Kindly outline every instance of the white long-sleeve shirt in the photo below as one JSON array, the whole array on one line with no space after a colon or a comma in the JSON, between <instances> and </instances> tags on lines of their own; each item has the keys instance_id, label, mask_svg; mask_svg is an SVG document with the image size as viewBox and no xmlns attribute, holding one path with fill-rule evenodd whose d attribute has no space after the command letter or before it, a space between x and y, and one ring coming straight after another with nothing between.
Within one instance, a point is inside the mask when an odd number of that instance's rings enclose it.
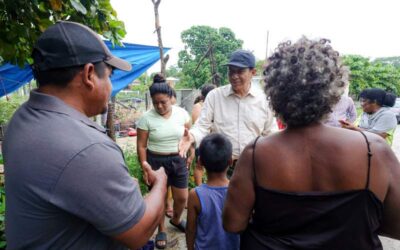
<instances>
[{"instance_id":1,"label":"white long-sleeve shirt","mask_svg":"<svg viewBox=\"0 0 400 250\"><path fill-rule=\"evenodd\" d=\"M203 138L211 132L216 132L224 134L231 141L233 148L233 158L237 159L247 144L260 135L266 135L270 133L274 119L266 98L265 94L259 87L252 85L248 94L244 97L240 97L235 94L230 84L214 89L208 94L198 119L190 131L194 138L197 145L198 146Z\"/></svg>"}]
</instances>

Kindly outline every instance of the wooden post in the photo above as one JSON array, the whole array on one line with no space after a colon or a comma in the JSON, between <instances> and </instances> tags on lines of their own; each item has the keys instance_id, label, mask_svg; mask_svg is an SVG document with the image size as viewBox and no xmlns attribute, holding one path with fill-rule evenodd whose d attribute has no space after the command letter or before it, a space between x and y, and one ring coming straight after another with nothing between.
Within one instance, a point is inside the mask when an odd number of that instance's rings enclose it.
<instances>
[{"instance_id":1,"label":"wooden post","mask_svg":"<svg viewBox=\"0 0 400 250\"><path fill-rule=\"evenodd\" d=\"M161 73L165 78L166 76L166 65L169 58L169 56L164 57L163 46L161 32L161 28L159 18L158 8L161 1L162 0L152 0L153 6L154 4L155 22L155 28L157 33L159 49L160 53L161 67Z\"/></svg>"},{"instance_id":2,"label":"wooden post","mask_svg":"<svg viewBox=\"0 0 400 250\"><path fill-rule=\"evenodd\" d=\"M107 135L114 141L116 141L115 132L114 122L115 106L116 98L112 96L111 101L108 105L107 118L106 124L107 130Z\"/></svg>"}]
</instances>

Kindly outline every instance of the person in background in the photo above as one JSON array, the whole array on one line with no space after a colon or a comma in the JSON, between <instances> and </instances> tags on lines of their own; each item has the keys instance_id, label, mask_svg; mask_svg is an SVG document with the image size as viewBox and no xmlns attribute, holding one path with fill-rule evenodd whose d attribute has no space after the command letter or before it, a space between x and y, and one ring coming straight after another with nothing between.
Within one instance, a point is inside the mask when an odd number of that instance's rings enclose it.
<instances>
[{"instance_id":1,"label":"person in background","mask_svg":"<svg viewBox=\"0 0 400 250\"><path fill-rule=\"evenodd\" d=\"M188 195L188 170L185 158L179 156L178 149L178 144L186 129L190 128L191 122L189 115L184 109L172 104L173 90L159 75L156 75L152 84L149 89L153 104L153 108L144 114L140 119L137 126L137 151L140 164L145 167L144 163L148 162L154 170L164 167L168 178L168 186L171 186L173 201L173 215L170 223L183 232L185 231L186 221L180 219L186 204ZM165 230L164 219L159 224L158 232L156 236L156 246L161 249L165 248L167 244L167 236ZM144 179L147 183L148 177L144 171ZM165 213L165 207L161 210Z\"/></svg>"},{"instance_id":2,"label":"person in background","mask_svg":"<svg viewBox=\"0 0 400 250\"><path fill-rule=\"evenodd\" d=\"M39 87L30 93L29 100L17 110L9 124L5 137L2 150L5 168L6 218L5 232L7 236L7 249L136 249L142 247L150 238L163 215L163 202L166 190L166 177L163 167L154 172L147 163L142 163L149 184L152 188L149 194L143 200L137 181L130 176L121 150L116 143L107 136L105 129L88 118L106 112L112 87L110 77L114 68L128 71L132 68L128 62L113 56L99 36L86 26L72 22L60 21L46 29L36 42L32 54L33 61L32 70Z\"/></svg>"},{"instance_id":3,"label":"person in background","mask_svg":"<svg viewBox=\"0 0 400 250\"><path fill-rule=\"evenodd\" d=\"M177 103L177 94L174 88L171 87L172 91L172 98L171 99L172 105L176 105Z\"/></svg>"},{"instance_id":4,"label":"person in background","mask_svg":"<svg viewBox=\"0 0 400 250\"><path fill-rule=\"evenodd\" d=\"M204 104L204 101L210 91L216 88L216 86L212 84L205 84L201 89L201 94L197 97L199 97L197 102L195 102L195 103L192 110L192 123L194 124L197 120L200 114L202 108ZM198 155L198 148L195 150L196 162L194 170L194 178L196 186L197 186L201 185L204 172L204 170L197 159Z\"/></svg>"},{"instance_id":5,"label":"person in background","mask_svg":"<svg viewBox=\"0 0 400 250\"><path fill-rule=\"evenodd\" d=\"M192 111L192 122L195 123L199 117L200 115L201 110L204 104L204 102L209 92L216 88L216 86L212 84L205 84L207 85L203 85L201 89L201 94L196 98Z\"/></svg>"},{"instance_id":6,"label":"person in background","mask_svg":"<svg viewBox=\"0 0 400 250\"><path fill-rule=\"evenodd\" d=\"M216 250L232 250L239 249L239 235L226 232L222 226L222 210L225 199L229 181L227 178L227 170L232 160L232 145L226 137L216 132L205 137L202 141L199 148L199 164L204 165L207 171L207 184L204 184L191 190L189 195L186 236L187 246L189 250L199 249Z\"/></svg>"},{"instance_id":7,"label":"person in background","mask_svg":"<svg viewBox=\"0 0 400 250\"><path fill-rule=\"evenodd\" d=\"M272 56L268 58L265 70L265 91L277 116L285 122L288 128L270 136L258 138L248 145L239 158L236 169L231 179L223 212L223 220L225 231L236 233L241 232L241 249L382 249L378 233L400 240L400 165L394 153L381 137L372 133L354 131L327 126L322 123L325 117L331 112L331 108L338 102L348 80L348 70L341 62L339 53L332 48L328 39L310 40L304 37L293 44L289 41L279 44Z\"/></svg>"},{"instance_id":8,"label":"person in background","mask_svg":"<svg viewBox=\"0 0 400 250\"><path fill-rule=\"evenodd\" d=\"M232 156L233 158L233 163L228 170L228 178L232 173L237 160L246 145L253 139L259 135L266 135L270 133L274 119L273 115L269 107L265 94L256 86L251 83L252 78L256 74L255 63L255 57L251 52L243 50L237 50L231 54L229 61L226 65L228 66L228 76L230 84L216 88L208 94L198 119L190 131L186 132L179 145L180 156L185 157L188 150L193 143L199 145L202 139L212 131L220 133L226 136L231 142L233 146Z\"/></svg>"},{"instance_id":9,"label":"person in background","mask_svg":"<svg viewBox=\"0 0 400 250\"><path fill-rule=\"evenodd\" d=\"M354 102L351 97L349 97L347 92L346 90L345 92L341 97L338 103L332 108L332 112L330 113L328 118L325 122L325 124L330 126L337 127L342 127L340 121L345 121L351 124L352 124L356 121L357 115L356 106L355 108ZM346 89L347 90L348 90L348 83Z\"/></svg>"},{"instance_id":10,"label":"person in background","mask_svg":"<svg viewBox=\"0 0 400 250\"><path fill-rule=\"evenodd\" d=\"M397 126L397 120L395 114L387 107L391 107L395 104L396 97L395 95L378 88L364 89L360 94L360 101L363 112L358 127L344 120L339 120L343 127L351 130L360 131L366 131L371 132L377 134L386 140L389 145L392 145L393 138L394 132Z\"/></svg>"}]
</instances>

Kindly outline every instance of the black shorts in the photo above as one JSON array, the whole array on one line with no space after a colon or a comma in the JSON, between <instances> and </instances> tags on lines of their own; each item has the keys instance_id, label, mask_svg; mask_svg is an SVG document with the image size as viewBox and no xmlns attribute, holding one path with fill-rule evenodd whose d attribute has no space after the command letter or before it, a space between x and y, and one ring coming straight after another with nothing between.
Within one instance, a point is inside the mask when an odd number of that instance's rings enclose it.
<instances>
[{"instance_id":1,"label":"black shorts","mask_svg":"<svg viewBox=\"0 0 400 250\"><path fill-rule=\"evenodd\" d=\"M161 166L164 167L166 173L168 178L168 186L170 185L177 188L188 188L188 179L189 173L186 164L186 159L179 156L178 154L174 155L162 155L154 154L148 151L147 152L147 161L151 166L153 170L158 170Z\"/></svg>"}]
</instances>

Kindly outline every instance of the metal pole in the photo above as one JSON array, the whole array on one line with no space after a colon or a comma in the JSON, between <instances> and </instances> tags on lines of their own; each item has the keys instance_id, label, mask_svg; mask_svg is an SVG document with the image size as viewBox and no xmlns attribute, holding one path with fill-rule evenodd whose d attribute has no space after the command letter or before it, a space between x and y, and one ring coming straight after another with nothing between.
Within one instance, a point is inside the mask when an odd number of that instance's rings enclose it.
<instances>
[{"instance_id":1,"label":"metal pole","mask_svg":"<svg viewBox=\"0 0 400 250\"><path fill-rule=\"evenodd\" d=\"M268 47L269 43L269 30L267 30L267 34L266 47L266 56L265 61L267 61L268 57L268 49L269 45Z\"/></svg>"}]
</instances>

